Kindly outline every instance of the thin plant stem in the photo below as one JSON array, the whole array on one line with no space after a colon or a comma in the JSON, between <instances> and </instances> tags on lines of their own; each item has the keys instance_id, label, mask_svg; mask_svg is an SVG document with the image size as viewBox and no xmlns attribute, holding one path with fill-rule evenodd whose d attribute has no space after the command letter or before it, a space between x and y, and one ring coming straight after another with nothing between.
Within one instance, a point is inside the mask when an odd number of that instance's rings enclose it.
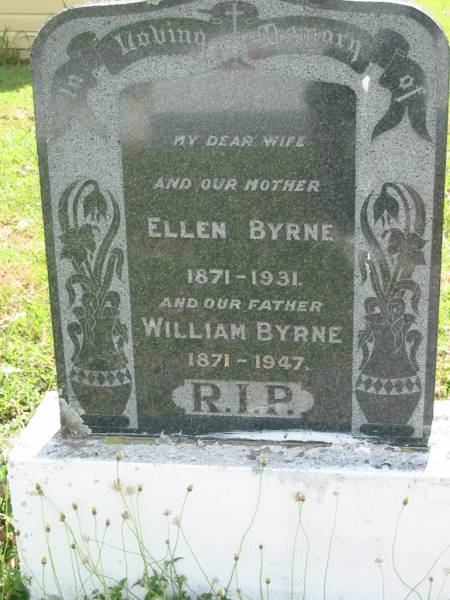
<instances>
[{"instance_id":1,"label":"thin plant stem","mask_svg":"<svg viewBox=\"0 0 450 600\"><path fill-rule=\"evenodd\" d=\"M48 554L52 571L53 576L59 595L62 600L63 594L57 574L50 543L49 527L46 523L45 511L44 510L43 496L40 494L42 521L43 521L45 537L46 541Z\"/></svg>"},{"instance_id":2,"label":"thin plant stem","mask_svg":"<svg viewBox=\"0 0 450 600\"><path fill-rule=\"evenodd\" d=\"M82 579L80 568L80 564L78 560L78 556L77 552L78 546L74 532L72 528L69 523L65 519L64 525L70 549L74 552L77 571L78 576L82 590L85 596L87 596L87 592L84 586L83 577ZM50 499L46 497L46 499L54 508L58 512L59 512L57 508L54 504ZM74 573L74 581L76 589L77 589L76 575ZM70 535L73 541L70 543ZM72 549L72 543L75 546ZM72 553L71 558L72 560Z\"/></svg>"},{"instance_id":3,"label":"thin plant stem","mask_svg":"<svg viewBox=\"0 0 450 600\"><path fill-rule=\"evenodd\" d=\"M90 582L91 586L93 586L94 582L92 578L92 571L86 567L86 559L89 560L90 558L90 550L87 542L84 537L78 510L77 508L73 510L75 510L77 522L79 533L79 539L81 540L84 547L85 556L81 558L81 563L84 568L88 571L89 575L85 578L84 583ZM79 545L77 542L77 547L79 550Z\"/></svg>"},{"instance_id":4,"label":"thin plant stem","mask_svg":"<svg viewBox=\"0 0 450 600\"><path fill-rule=\"evenodd\" d=\"M119 552L123 552L123 548L116 546L105 541L103 544L105 547L110 548ZM136 556L141 556L141 554L140 552L136 552L131 550L127 550L128 554ZM99 540L95 540L95 539L92 541L101 541ZM132 531L131 528L130 531Z\"/></svg>"},{"instance_id":5,"label":"thin plant stem","mask_svg":"<svg viewBox=\"0 0 450 600\"><path fill-rule=\"evenodd\" d=\"M184 512L187 501L188 496L192 491L192 486L190 489L188 486L180 511L180 521L181 523L184 516ZM173 561L175 558L175 552L179 542L180 529L177 529L177 534L172 559ZM191 593L195 595L194 590L185 582L186 587ZM178 574L173 562L173 572L176 578Z\"/></svg>"},{"instance_id":6,"label":"thin plant stem","mask_svg":"<svg viewBox=\"0 0 450 600\"><path fill-rule=\"evenodd\" d=\"M40 582L38 577L34 575L33 570L32 570L30 565L25 557L25 553L24 552L20 553L19 546L19 542L20 541L16 540L17 548L19 551L20 562L24 564L28 571L30 575L30 578L38 585L42 592L45 598L45 590L43 586L42 588L41 582Z\"/></svg>"},{"instance_id":7,"label":"thin plant stem","mask_svg":"<svg viewBox=\"0 0 450 600\"><path fill-rule=\"evenodd\" d=\"M94 514L94 518L95 526L94 524L95 532L95 536L97 547L98 553L97 560L95 564L95 569L98 574L98 578L103 586L106 599L108 600L110 597L109 587L106 581L105 576L105 570L103 564L102 558L103 546L104 539L106 535L107 528L106 524L103 534L101 543L99 543L98 538L98 532L96 515ZM100 570L97 568L100 567Z\"/></svg>"},{"instance_id":8,"label":"thin plant stem","mask_svg":"<svg viewBox=\"0 0 450 600\"><path fill-rule=\"evenodd\" d=\"M160 563L164 563L167 557L167 549L166 554L163 558L159 559L151 559L149 563L155 574L156 572L155 567L160 570L159 576L164 576L164 568L160 566ZM134 552L127 549L127 554L133 554L136 556L140 556L144 563L144 567L147 578L147 582L149 581L150 577L148 573L147 564L145 555L141 552ZM130 525L128 520L125 521L128 530L136 537L135 531ZM110 546L113 548L118 550L123 553L123 548L118 548L114 546Z\"/></svg>"},{"instance_id":9,"label":"thin plant stem","mask_svg":"<svg viewBox=\"0 0 450 600\"><path fill-rule=\"evenodd\" d=\"M251 520L241 539L241 540L238 552L239 556L241 554L244 544L244 542L254 523L260 504L262 488L262 480L264 471L264 467L262 467L260 473L258 484L257 498L255 508L253 512Z\"/></svg>"},{"instance_id":10,"label":"thin plant stem","mask_svg":"<svg viewBox=\"0 0 450 600\"><path fill-rule=\"evenodd\" d=\"M167 529L166 550L165 555L163 561L163 566L161 576L163 577L167 577L166 571L169 570L169 580L170 578L170 573L171 569L170 567L170 563L172 559L171 542L171 533L169 517L167 513L166 517L167 523ZM171 580L172 590L175 594L175 589L174 582Z\"/></svg>"},{"instance_id":11,"label":"thin plant stem","mask_svg":"<svg viewBox=\"0 0 450 600\"><path fill-rule=\"evenodd\" d=\"M100 543L98 539L98 532L97 519L96 514L93 514L94 520L94 529L98 555L97 556L97 560L95 564L95 570L99 573L98 577L104 589L105 597L108 600L110 599L109 587L104 576L105 571L102 559L103 541L106 534L107 527L106 526L102 537L102 542ZM100 567L100 570L97 569Z\"/></svg>"},{"instance_id":12,"label":"thin plant stem","mask_svg":"<svg viewBox=\"0 0 450 600\"><path fill-rule=\"evenodd\" d=\"M85 568L89 574L85 579L85 584L90 578L93 585L92 577L94 576L101 581L101 577L111 580L111 584L114 586L118 584L119 580L115 579L115 578L100 574L98 570L93 562L92 558L89 554L89 556L82 558L82 563ZM128 594L137 600L139 600L138 596L128 589Z\"/></svg>"},{"instance_id":13,"label":"thin plant stem","mask_svg":"<svg viewBox=\"0 0 450 600\"><path fill-rule=\"evenodd\" d=\"M139 525L136 521L132 508L128 504L124 494L123 493L122 486L119 474L119 461L116 461L116 469L117 487L122 503L129 515L129 519L131 522L134 528L132 532L136 539L138 543L139 549L144 562L146 563L147 557L159 568L163 570L155 559L146 547L142 537L141 532Z\"/></svg>"},{"instance_id":14,"label":"thin plant stem","mask_svg":"<svg viewBox=\"0 0 450 600\"><path fill-rule=\"evenodd\" d=\"M3 498L2 500L5 507L5 511L2 515L2 519L4 522L4 534L5 540L9 539L11 533L11 529L10 498L10 492L8 486L6 485L3 490ZM6 564L6 557L8 549L8 544L4 542L2 549L1 564L4 565ZM1 478L6 478L6 474L3 466Z\"/></svg>"},{"instance_id":15,"label":"thin plant stem","mask_svg":"<svg viewBox=\"0 0 450 600\"><path fill-rule=\"evenodd\" d=\"M301 525L301 517L302 513L303 501L298 501L298 519L294 537L294 541L293 548L291 563L291 578L290 595L290 599L293 600L294 594L294 576L295 556L297 548L298 535L300 531Z\"/></svg>"},{"instance_id":16,"label":"thin plant stem","mask_svg":"<svg viewBox=\"0 0 450 600\"><path fill-rule=\"evenodd\" d=\"M76 595L78 596L78 586L76 574L74 564L72 553L71 544L68 529L67 529L65 521L63 522L66 537L67 541L70 559L72 572L74 581Z\"/></svg>"},{"instance_id":17,"label":"thin plant stem","mask_svg":"<svg viewBox=\"0 0 450 600\"><path fill-rule=\"evenodd\" d=\"M188 497L190 492L186 491L181 508L179 515L180 522L182 520L184 511ZM171 556L172 560L175 558L175 553L179 542L180 534L180 530L181 529L177 528L177 532L175 542Z\"/></svg>"},{"instance_id":18,"label":"thin plant stem","mask_svg":"<svg viewBox=\"0 0 450 600\"><path fill-rule=\"evenodd\" d=\"M123 519L121 526L121 534L123 550L124 561L125 571L125 577L127 581L128 579L128 569L127 554L125 541L124 532L125 523L125 519Z\"/></svg>"},{"instance_id":19,"label":"thin plant stem","mask_svg":"<svg viewBox=\"0 0 450 600\"><path fill-rule=\"evenodd\" d=\"M236 587L236 592L239 598L239 600L242 600L242 595L239 584L238 572L239 568L238 565L236 565L235 572L234 574Z\"/></svg>"},{"instance_id":20,"label":"thin plant stem","mask_svg":"<svg viewBox=\"0 0 450 600\"><path fill-rule=\"evenodd\" d=\"M45 527L45 520L46 522L44 507L44 499L52 506L57 514L61 514L56 506L53 501L44 494L42 490L40 492L41 505L41 509L42 519ZM47 545L49 549L49 555L54 573L55 581L62 598L62 590L61 590L54 566L51 550L49 545L48 532L46 532L46 537ZM73 566L72 557L69 546L70 559L72 567L72 571L74 576L74 580L76 591L77 593L77 587L76 578ZM69 540L67 533L66 523L64 520L64 525L67 539Z\"/></svg>"},{"instance_id":21,"label":"thin plant stem","mask_svg":"<svg viewBox=\"0 0 450 600\"><path fill-rule=\"evenodd\" d=\"M50 564L52 569L53 576L59 595L61 599L64 598L61 587L56 570L55 562L53 558L53 553L50 546L50 537L48 533L46 531L45 537L46 537L48 552L48 556L50 560Z\"/></svg>"},{"instance_id":22,"label":"thin plant stem","mask_svg":"<svg viewBox=\"0 0 450 600\"><path fill-rule=\"evenodd\" d=\"M263 587L263 575L264 557L263 553L264 551L262 546L261 545L259 549L260 551L260 563L259 578L259 582L260 600L264 600Z\"/></svg>"},{"instance_id":23,"label":"thin plant stem","mask_svg":"<svg viewBox=\"0 0 450 600\"><path fill-rule=\"evenodd\" d=\"M98 538L98 528L96 514L93 515L94 521L94 531L98 554L97 561L97 565L99 565L101 570L104 571L101 554L102 554L102 550L101 545ZM106 530L105 531L102 538L104 538Z\"/></svg>"},{"instance_id":24,"label":"thin plant stem","mask_svg":"<svg viewBox=\"0 0 450 600\"><path fill-rule=\"evenodd\" d=\"M169 577L172 583L172 588L175 594L176 591L175 588L174 583L177 579L178 575L175 565L176 555L176 551L179 543L180 535L180 529L181 528L177 527L177 532L174 546L171 551L170 539L170 535L168 532L168 537L169 543L168 547L170 560L169 563ZM185 494L181 508L179 514L179 519L181 524L183 517L185 508L188 497L192 488L188 488ZM193 591L189 588L191 592Z\"/></svg>"},{"instance_id":25,"label":"thin plant stem","mask_svg":"<svg viewBox=\"0 0 450 600\"><path fill-rule=\"evenodd\" d=\"M302 600L306 600L307 578L308 565L310 549L310 540L303 523L302 514L301 512L300 519L300 525L301 529L306 541L305 565L304 569L303 588L303 593Z\"/></svg>"},{"instance_id":26,"label":"thin plant stem","mask_svg":"<svg viewBox=\"0 0 450 600\"><path fill-rule=\"evenodd\" d=\"M262 492L262 480L265 467L264 463L261 468L260 473L258 480L258 484L257 497L255 506L250 522L241 538L241 539L237 555L238 554L240 558L245 540L253 525L257 515L260 504ZM236 566L237 561L235 561L233 567L228 583L225 589L226 596L228 595L228 591L231 584Z\"/></svg>"},{"instance_id":27,"label":"thin plant stem","mask_svg":"<svg viewBox=\"0 0 450 600\"><path fill-rule=\"evenodd\" d=\"M331 555L332 546L334 538L335 531L337 520L338 511L339 495L338 493L335 493L335 499L336 497L335 505L335 509L332 528L329 543L325 568L325 571L323 583L323 599L326 600L326 588L328 572Z\"/></svg>"},{"instance_id":28,"label":"thin plant stem","mask_svg":"<svg viewBox=\"0 0 450 600\"><path fill-rule=\"evenodd\" d=\"M382 600L385 600L385 580L383 568L381 563L377 566L379 566L380 573L382 584Z\"/></svg>"},{"instance_id":29,"label":"thin plant stem","mask_svg":"<svg viewBox=\"0 0 450 600\"><path fill-rule=\"evenodd\" d=\"M406 582L401 575L399 571L396 563L395 554L395 549L398 536L399 528L401 517L407 504L406 498L405 499L399 512L395 523L394 536L392 545L391 549L391 553L392 563L393 569L398 578L404 586L408 589L410 593L414 592L419 599L422 600L420 594L414 589L409 585ZM409 593L407 597L410 595Z\"/></svg>"},{"instance_id":30,"label":"thin plant stem","mask_svg":"<svg viewBox=\"0 0 450 600\"><path fill-rule=\"evenodd\" d=\"M433 584L433 578L430 577L429 582L429 588L427 598L427 600L431 600L431 595Z\"/></svg>"},{"instance_id":31,"label":"thin plant stem","mask_svg":"<svg viewBox=\"0 0 450 600\"><path fill-rule=\"evenodd\" d=\"M89 555L90 553L87 542L84 536L80 518L79 516L78 509L74 512L76 512L76 516L79 533L80 539L82 541L86 554Z\"/></svg>"},{"instance_id":32,"label":"thin plant stem","mask_svg":"<svg viewBox=\"0 0 450 600\"><path fill-rule=\"evenodd\" d=\"M42 577L41 575L42 580L42 584L41 588L43 592L43 595L44 599L45 599L47 595L46 591L45 580L45 565L43 562L42 567Z\"/></svg>"},{"instance_id":33,"label":"thin plant stem","mask_svg":"<svg viewBox=\"0 0 450 600\"><path fill-rule=\"evenodd\" d=\"M75 546L74 550L76 565L77 567L77 571L80 583L84 596L87 596L87 591L84 585L84 582L81 573L80 567L80 563L78 559L77 547ZM73 544L76 544L75 540L73 537L74 541Z\"/></svg>"},{"instance_id":34,"label":"thin plant stem","mask_svg":"<svg viewBox=\"0 0 450 600\"><path fill-rule=\"evenodd\" d=\"M442 557L450 548L450 544L447 544L443 550L439 553L425 574L422 578L411 590L407 595L404 600L410 596L412 592L416 592L416 588L418 588L425 580L430 574L438 562Z\"/></svg>"},{"instance_id":35,"label":"thin plant stem","mask_svg":"<svg viewBox=\"0 0 450 600\"><path fill-rule=\"evenodd\" d=\"M147 561L147 555L144 546L139 543L138 541L140 553L142 558L144 569L144 575L146 582L149 580L149 577ZM142 533L142 529L140 513L140 502L139 504L141 491L142 488L138 488L138 491L136 499L136 515L138 530Z\"/></svg>"},{"instance_id":36,"label":"thin plant stem","mask_svg":"<svg viewBox=\"0 0 450 600\"><path fill-rule=\"evenodd\" d=\"M436 600L440 600L441 596L446 584L449 573L445 573L441 586L439 590L438 596L437 596Z\"/></svg>"},{"instance_id":37,"label":"thin plant stem","mask_svg":"<svg viewBox=\"0 0 450 600\"><path fill-rule=\"evenodd\" d=\"M164 574L164 567L161 567L160 563L164 563L165 560L167 560L168 550L167 552L167 548L165 554L161 559L151 558L149 556L149 564L156 573L156 566L161 572L161 574ZM130 525L128 520L126 520L126 525L131 534L135 536L135 531ZM141 552L135 552L127 549L127 554L131 554L142 557L143 556ZM123 553L123 547L119 548L114 546L110 546L110 547L118 550ZM109 545L106 542L105 545Z\"/></svg>"},{"instance_id":38,"label":"thin plant stem","mask_svg":"<svg viewBox=\"0 0 450 600\"><path fill-rule=\"evenodd\" d=\"M214 589L212 584L203 568L194 551L185 534L184 530L180 523L179 527L181 536L182 536L183 540L195 561L199 569L206 581L212 593L214 593Z\"/></svg>"},{"instance_id":39,"label":"thin plant stem","mask_svg":"<svg viewBox=\"0 0 450 600\"><path fill-rule=\"evenodd\" d=\"M99 563L98 558L95 564L92 558L89 547L83 536L80 518L79 517L78 507L75 502L73 506L76 515L77 525L86 555L82 556L80 553L80 547L74 532L67 520L64 520L64 526L70 547L74 544L73 552L74 551L77 573L84 596L89 597L85 585L89 580L93 586L92 576L94 575L102 584L108 597L109 591L106 579L110 580L114 586L120 581L103 573L103 567L100 572L98 568ZM60 511L53 501L43 493L41 493L41 498L45 498L46 502L54 509L56 513L60 515ZM116 547L109 544L104 541L106 533L106 526L101 542L101 547L108 546L122 552L123 548ZM80 562L78 559L78 553L82 565L89 574L83 579L80 568ZM96 532L95 541L98 547L100 541ZM77 588L76 576L74 573L75 587ZM130 592L134 598L138 598L136 595ZM73 540L70 544L69 534ZM88 565L90 560L92 567ZM70 556L72 562L72 553Z\"/></svg>"}]
</instances>

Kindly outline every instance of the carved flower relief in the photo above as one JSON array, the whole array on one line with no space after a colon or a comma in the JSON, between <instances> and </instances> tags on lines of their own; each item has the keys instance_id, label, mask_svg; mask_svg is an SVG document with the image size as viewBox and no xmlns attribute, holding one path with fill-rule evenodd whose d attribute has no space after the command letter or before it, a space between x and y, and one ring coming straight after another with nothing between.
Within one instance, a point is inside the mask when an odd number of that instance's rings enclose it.
<instances>
[{"instance_id":1,"label":"carved flower relief","mask_svg":"<svg viewBox=\"0 0 450 600\"><path fill-rule=\"evenodd\" d=\"M121 279L123 260L123 251L118 247L111 247L117 232L120 220L120 212L117 202L109 192L103 193L96 181L88 180L83 183L76 182L67 188L60 199L59 218L62 231L60 238L62 246L61 257L71 262L73 267L73 272L68 278L65 284L73 314L76 321L70 324L72 341L75 347L74 361L78 357L87 338L98 346L102 340L97 339L106 320L110 320L113 350L122 353L124 343L127 341L127 328L119 319L120 294L111 289L115 277ZM99 221L104 221L103 227L98 226ZM109 211L111 219L107 219Z\"/></svg>"},{"instance_id":2,"label":"carved flower relief","mask_svg":"<svg viewBox=\"0 0 450 600\"><path fill-rule=\"evenodd\" d=\"M72 271L65 281L65 286L74 319L67 325L67 333L73 345L69 377L73 394L87 414L122 416L131 393L132 378L127 366L125 346L128 340L127 326L120 320L121 294L114 289L114 282L120 282L124 257L122 249L114 244L120 222L120 209L116 200L109 191L102 192L98 183L93 180L76 181L67 188L61 196L58 209L59 222L62 232L60 239L62 247L61 257L72 264Z\"/></svg>"},{"instance_id":3,"label":"carved flower relief","mask_svg":"<svg viewBox=\"0 0 450 600\"><path fill-rule=\"evenodd\" d=\"M88 252L92 253L95 251L96 245L92 226L89 224L85 224L80 227L67 229L60 237L63 246L62 250L61 257L68 259L79 265L87 260Z\"/></svg>"},{"instance_id":4,"label":"carved flower relief","mask_svg":"<svg viewBox=\"0 0 450 600\"><path fill-rule=\"evenodd\" d=\"M93 185L92 190L88 192L84 198L83 205L83 211L85 219L95 220L99 222L101 218L106 219L107 211L107 203L104 196L99 189L98 185Z\"/></svg>"},{"instance_id":5,"label":"carved flower relief","mask_svg":"<svg viewBox=\"0 0 450 600\"><path fill-rule=\"evenodd\" d=\"M384 185L380 194L375 201L373 207L374 222L377 223L381 219L383 227L386 225L390 225L391 219L398 220L399 208L397 200L390 194L388 192L385 185Z\"/></svg>"},{"instance_id":6,"label":"carved flower relief","mask_svg":"<svg viewBox=\"0 0 450 600\"><path fill-rule=\"evenodd\" d=\"M400 207L398 199L389 190L389 184L384 184L380 193L373 205L373 214L374 224L381 222L382 229L381 238L383 239L388 238L386 249L391 262L396 262L398 266L402 271L402 277L411 277L415 267L426 264L424 255L422 249L427 242L418 234L423 232L423 230L418 232L416 228L411 225L411 208L406 204L406 219L404 231L400 229L399 219ZM393 220L398 224L395 228L391 226ZM390 186L398 190L398 186L392 185ZM404 200L404 196L400 196Z\"/></svg>"},{"instance_id":7,"label":"carved flower relief","mask_svg":"<svg viewBox=\"0 0 450 600\"><path fill-rule=\"evenodd\" d=\"M426 264L424 255L422 249L426 242L417 234L413 232L402 232L400 229L394 228L390 232L390 236L388 244L388 252L390 256L398 255L398 259L406 262L415 266Z\"/></svg>"},{"instance_id":8,"label":"carved flower relief","mask_svg":"<svg viewBox=\"0 0 450 600\"><path fill-rule=\"evenodd\" d=\"M360 253L360 266L363 283L370 281L373 295L366 298L364 302L366 321L364 329L359 332L359 345L363 353L361 368L370 364L370 357L388 351L388 346L392 348L397 357L407 351L410 364L416 366L415 355L421 334L418 330L413 328L419 309L421 294L421 283L413 280L415 268L426 265L423 249L426 243L423 237L425 226L425 212L423 200L415 190L406 184L384 183L379 194L374 199L372 194L368 197L361 211L361 227L367 243L367 250ZM385 329L385 337L383 342L377 341L375 333L380 334L381 328ZM372 210L373 220L371 225L369 217L370 198L373 198Z\"/></svg>"}]
</instances>

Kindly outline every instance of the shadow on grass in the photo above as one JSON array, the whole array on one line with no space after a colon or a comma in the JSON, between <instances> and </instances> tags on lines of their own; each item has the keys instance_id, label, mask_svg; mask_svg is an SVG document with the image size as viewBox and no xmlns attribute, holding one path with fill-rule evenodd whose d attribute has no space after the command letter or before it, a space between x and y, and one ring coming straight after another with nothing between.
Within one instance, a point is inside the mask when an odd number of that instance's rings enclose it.
<instances>
[{"instance_id":1,"label":"shadow on grass","mask_svg":"<svg viewBox=\"0 0 450 600\"><path fill-rule=\"evenodd\" d=\"M14 91L31 84L31 72L29 64L5 65L0 64L0 93Z\"/></svg>"}]
</instances>

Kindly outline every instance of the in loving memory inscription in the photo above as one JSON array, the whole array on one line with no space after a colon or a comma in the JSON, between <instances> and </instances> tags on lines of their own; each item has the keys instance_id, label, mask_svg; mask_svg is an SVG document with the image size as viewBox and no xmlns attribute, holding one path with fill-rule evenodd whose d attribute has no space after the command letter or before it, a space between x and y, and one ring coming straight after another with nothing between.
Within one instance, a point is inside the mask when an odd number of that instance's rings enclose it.
<instances>
[{"instance_id":1,"label":"in loving memory inscription","mask_svg":"<svg viewBox=\"0 0 450 600\"><path fill-rule=\"evenodd\" d=\"M320 429L425 443L432 418L445 157L448 45L437 25L419 10L400 5L346 1L311 3L252 1L102 4L65 11L50 21L37 38L32 57L40 164L59 390L94 431L210 433L224 431Z\"/></svg>"}]
</instances>

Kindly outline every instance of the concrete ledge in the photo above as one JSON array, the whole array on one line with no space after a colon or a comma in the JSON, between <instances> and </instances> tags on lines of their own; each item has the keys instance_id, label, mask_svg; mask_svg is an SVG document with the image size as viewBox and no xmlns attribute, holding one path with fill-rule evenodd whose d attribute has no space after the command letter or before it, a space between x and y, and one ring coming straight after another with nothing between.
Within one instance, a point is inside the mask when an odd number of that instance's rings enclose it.
<instances>
[{"instance_id":1,"label":"concrete ledge","mask_svg":"<svg viewBox=\"0 0 450 600\"><path fill-rule=\"evenodd\" d=\"M411 588L424 579L417 590L426 599L430 576L434 577L432 598L437 598L440 586L444 583L440 599L450 597L450 581L444 581L450 562L450 402L437 402L429 450L375 445L340 434L304 435L304 440L277 442L269 440L185 440L163 437L157 439L79 438L64 439L59 433L58 398L49 393L10 455L9 470L15 523L21 531L19 544L24 574L33 575L41 582L44 570L46 591L58 594L51 567L52 558L64 599L77 598L72 568L75 551L70 549L72 532L77 539L79 557L91 556L95 564L103 535L102 562L106 574L119 580L127 574L132 584L142 576L143 566L138 554L140 548L131 530L139 506L142 535L153 557L164 557L167 537L176 540L178 518L188 485L193 485L183 512L177 555L184 558L176 564L196 593L210 591L197 561L209 578L218 577L217 586L226 586L244 533L252 521L261 484L260 502L250 531L246 534L238 564L239 585L246 597L260 599L260 560L263 556L263 578L270 577L270 599L290 599L293 548L298 524L299 503L294 500L297 492L305 493L306 501L302 506L302 526L298 532L294 564L294 597L302 599L307 541L304 530L310 541L306 581L307 600L372 600L405 598L409 591L393 568ZM37 581L33 582L33 598L43 597ZM398 530L392 562L392 549L396 523ZM86 581L86 587L102 587L95 581ZM89 574L84 564L79 565L83 578ZM269 458L261 475L261 457ZM125 457L118 464L115 453L122 452ZM64 511L67 520L61 523L59 511ZM44 569L40 563L43 556L49 559ZM124 560L122 534L128 553ZM131 521L120 516L128 509ZM409 505L403 506L404 497L409 497ZM105 519L111 519L111 525L105 528ZM117 466L121 487L117 487Z\"/></svg>"}]
</instances>

